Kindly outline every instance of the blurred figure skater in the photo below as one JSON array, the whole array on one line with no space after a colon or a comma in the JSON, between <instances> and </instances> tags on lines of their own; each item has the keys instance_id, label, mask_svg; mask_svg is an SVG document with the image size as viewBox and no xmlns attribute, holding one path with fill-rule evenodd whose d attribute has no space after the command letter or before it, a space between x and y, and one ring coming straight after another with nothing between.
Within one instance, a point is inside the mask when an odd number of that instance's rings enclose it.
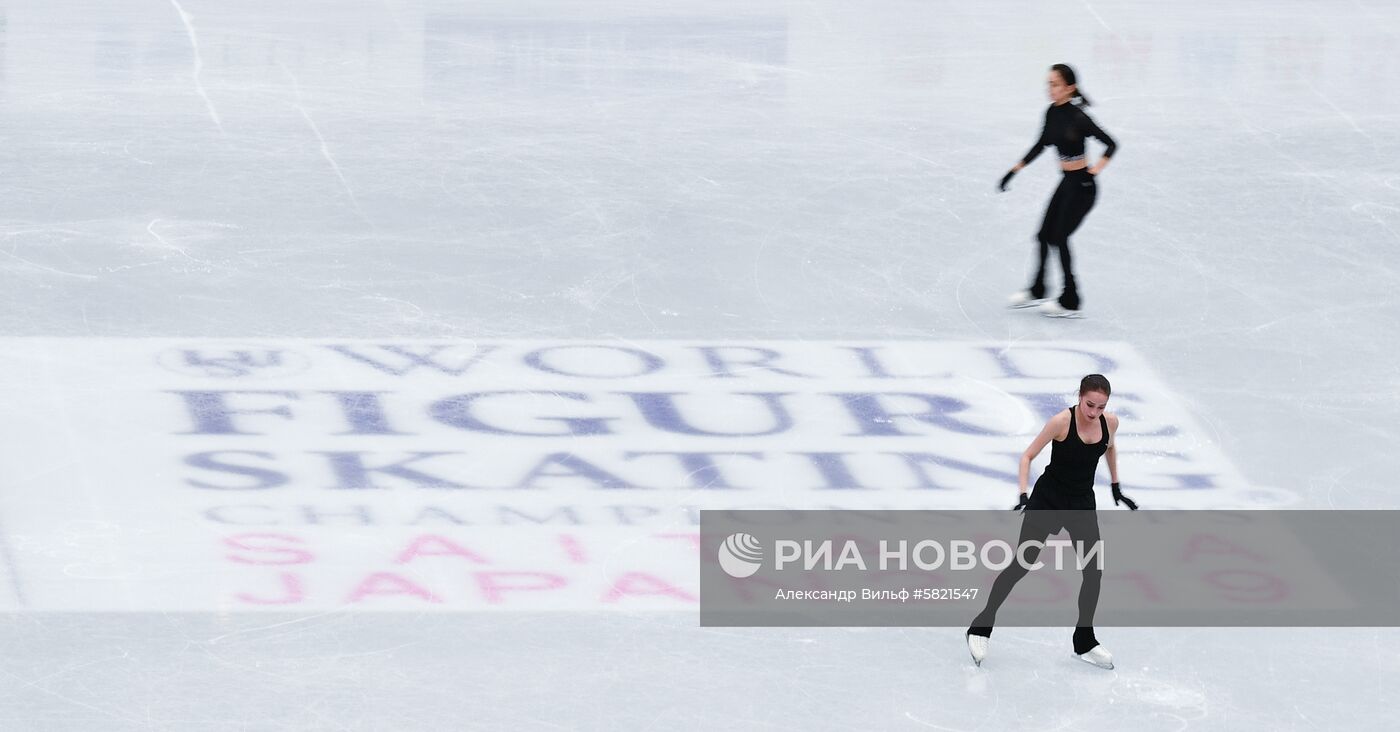
<instances>
[{"instance_id":1,"label":"blurred figure skater","mask_svg":"<svg viewBox=\"0 0 1400 732\"><path fill-rule=\"evenodd\" d=\"M1041 135L1025 156L1000 181L1000 190L1005 191L1013 176L1040 155L1046 146L1054 145L1058 151L1063 177L1049 203L1038 235L1039 253L1037 270L1028 290L1014 294L1009 305L1014 308L1040 307L1042 314L1053 317L1080 317L1081 300L1072 270L1069 236L1077 229L1094 204L1096 196L1095 177L1106 167L1116 150L1116 142L1093 121L1084 110L1090 103L1078 89L1074 71L1066 64L1055 64L1047 75L1048 93L1052 103L1047 110ZM1057 300L1046 299L1045 275L1049 250L1057 249L1063 273L1063 292ZM1085 155L1085 139L1095 137L1106 145L1103 155L1093 167L1089 167Z\"/></svg>"},{"instance_id":2,"label":"blurred figure skater","mask_svg":"<svg viewBox=\"0 0 1400 732\"><path fill-rule=\"evenodd\" d=\"M1096 470L1100 458L1106 455L1111 479L1114 504L1124 503L1130 510L1137 510L1137 504L1122 494L1118 484L1115 435L1120 421L1117 417L1104 411L1112 388L1104 376L1092 373L1081 380L1077 404L1053 416L1021 456L1018 477L1019 501L1015 508L1024 512L1017 548L1028 542L1043 542L1062 528L1068 529L1071 540L1089 547L1101 539L1093 490ZM1093 620L1100 592L1102 571L1091 561L1084 567L1078 601L1079 614L1072 640L1074 653L1080 659L1105 669L1113 668L1112 655L1095 639ZM965 636L972 658L978 666L985 659L996 614L1016 583L1030 571L1015 560L995 579L985 607L972 623ZM1032 462L1048 443L1052 445L1051 460L1028 497L1026 490ZM1035 564L1041 551L1037 546L1024 551L1026 564Z\"/></svg>"}]
</instances>

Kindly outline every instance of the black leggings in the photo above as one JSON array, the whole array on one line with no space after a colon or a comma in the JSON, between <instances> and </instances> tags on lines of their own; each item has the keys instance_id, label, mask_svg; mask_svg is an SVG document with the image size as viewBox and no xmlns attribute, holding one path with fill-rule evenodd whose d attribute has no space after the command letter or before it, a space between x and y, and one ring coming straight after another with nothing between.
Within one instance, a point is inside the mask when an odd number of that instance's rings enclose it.
<instances>
[{"instance_id":1,"label":"black leggings","mask_svg":"<svg viewBox=\"0 0 1400 732\"><path fill-rule=\"evenodd\" d=\"M1093 176L1085 169L1065 172L1049 203L1041 228L1037 236L1039 247L1038 266L1030 290L1033 297L1042 299L1045 295L1045 272L1050 247L1057 247L1064 277L1064 289L1059 301L1066 309L1079 309L1080 300L1072 270L1069 236L1077 229L1094 204L1096 196L1096 185Z\"/></svg>"},{"instance_id":2,"label":"black leggings","mask_svg":"<svg viewBox=\"0 0 1400 732\"><path fill-rule=\"evenodd\" d=\"M1044 542L1046 538L1066 528L1074 543L1083 542L1086 549L1101 538L1093 497L1066 496L1037 486L1023 514L1023 522L1016 546L1032 541ZM1082 571L1082 580L1078 600L1078 616L1075 644L1077 653L1086 652L1094 643L1092 630L1094 616L1100 593L1102 572L1092 560ZM970 633L989 637L999 608L1007 598L1015 584L1029 572L1019 561L1014 561L998 575L989 594L986 606L971 624ZM1032 565L1038 558L1041 549L1033 547L1025 552L1026 562Z\"/></svg>"}]
</instances>

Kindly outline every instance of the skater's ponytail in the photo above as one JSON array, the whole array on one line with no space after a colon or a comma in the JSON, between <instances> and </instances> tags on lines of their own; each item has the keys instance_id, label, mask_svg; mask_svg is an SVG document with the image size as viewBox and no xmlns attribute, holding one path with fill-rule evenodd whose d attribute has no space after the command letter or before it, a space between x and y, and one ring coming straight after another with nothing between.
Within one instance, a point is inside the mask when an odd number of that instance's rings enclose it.
<instances>
[{"instance_id":1,"label":"skater's ponytail","mask_svg":"<svg viewBox=\"0 0 1400 732\"><path fill-rule=\"evenodd\" d=\"M1103 393L1106 397L1111 395L1111 387L1109 382L1103 375L1097 374L1091 374L1083 377L1081 381L1079 392L1081 396L1091 391Z\"/></svg>"},{"instance_id":2,"label":"skater's ponytail","mask_svg":"<svg viewBox=\"0 0 1400 732\"><path fill-rule=\"evenodd\" d=\"M1089 100L1078 87L1074 70L1069 66L1065 64L1056 64L1051 67L1051 70L1059 73L1062 79L1067 86L1076 86L1076 91L1073 97L1079 100L1078 102L1080 106L1092 106Z\"/></svg>"}]
</instances>

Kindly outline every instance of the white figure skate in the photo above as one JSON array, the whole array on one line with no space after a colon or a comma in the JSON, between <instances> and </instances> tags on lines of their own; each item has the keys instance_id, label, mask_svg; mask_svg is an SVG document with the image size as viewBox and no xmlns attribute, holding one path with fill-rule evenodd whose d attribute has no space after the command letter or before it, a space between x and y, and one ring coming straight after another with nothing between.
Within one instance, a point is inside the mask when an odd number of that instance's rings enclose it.
<instances>
[{"instance_id":1,"label":"white figure skate","mask_svg":"<svg viewBox=\"0 0 1400 732\"><path fill-rule=\"evenodd\" d=\"M1040 303L1039 307L1041 314L1047 317L1058 318L1071 318L1076 319L1084 317L1082 312L1078 309L1072 310L1065 308L1058 301L1052 300Z\"/></svg>"},{"instance_id":2,"label":"white figure skate","mask_svg":"<svg viewBox=\"0 0 1400 732\"><path fill-rule=\"evenodd\" d=\"M1075 656L1085 662L1096 666L1100 668L1112 670L1114 666L1111 653L1101 645L1097 645L1085 653Z\"/></svg>"},{"instance_id":3,"label":"white figure skate","mask_svg":"<svg viewBox=\"0 0 1400 732\"><path fill-rule=\"evenodd\" d=\"M980 667L982 660L986 657L989 645L989 638L984 636L976 635L970 633L966 633L966 639L971 656L975 664Z\"/></svg>"},{"instance_id":4,"label":"white figure skate","mask_svg":"<svg viewBox=\"0 0 1400 732\"><path fill-rule=\"evenodd\" d=\"M1047 298L1036 298L1028 291L1023 290L1015 293L1008 298L1008 307L1014 309L1021 309L1037 307L1046 302Z\"/></svg>"}]
</instances>

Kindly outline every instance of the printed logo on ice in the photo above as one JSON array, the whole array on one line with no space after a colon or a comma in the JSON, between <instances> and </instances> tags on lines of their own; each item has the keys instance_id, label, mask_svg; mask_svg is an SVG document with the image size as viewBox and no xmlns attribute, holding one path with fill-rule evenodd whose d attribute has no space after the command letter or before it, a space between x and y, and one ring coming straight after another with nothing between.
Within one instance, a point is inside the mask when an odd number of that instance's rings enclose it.
<instances>
[{"instance_id":1,"label":"printed logo on ice","mask_svg":"<svg viewBox=\"0 0 1400 732\"><path fill-rule=\"evenodd\" d=\"M225 379L250 378L269 379L296 375L309 369L312 363L306 356L288 349L225 344L215 344L196 348L184 347L167 349L158 356L157 362L165 370L188 376Z\"/></svg>"},{"instance_id":2,"label":"printed logo on ice","mask_svg":"<svg viewBox=\"0 0 1400 732\"><path fill-rule=\"evenodd\" d=\"M1122 418L1117 456L1127 485L1153 509L1283 505L1290 496L1250 486L1131 345L1111 342L841 341L415 341L224 339L15 339L0 339L6 489L0 507L9 539L27 550L0 555L0 608L59 610L383 609L504 610L682 608L697 604L698 565L711 566L728 583L752 586L783 559L785 547L769 543L768 525L735 526L701 548L697 531L703 510L939 510L1000 507L1017 479L1016 459L1046 420L1074 402L1076 385L1085 373L1104 373L1115 386L1110 409ZM74 577L69 536L75 521L121 526L101 547L122 578Z\"/></svg>"},{"instance_id":3,"label":"printed logo on ice","mask_svg":"<svg viewBox=\"0 0 1400 732\"><path fill-rule=\"evenodd\" d=\"M761 568L762 552L760 542L752 535L745 533L733 533L722 543L718 551L718 558L721 568L730 576L736 578L746 578L752 576Z\"/></svg>"}]
</instances>

